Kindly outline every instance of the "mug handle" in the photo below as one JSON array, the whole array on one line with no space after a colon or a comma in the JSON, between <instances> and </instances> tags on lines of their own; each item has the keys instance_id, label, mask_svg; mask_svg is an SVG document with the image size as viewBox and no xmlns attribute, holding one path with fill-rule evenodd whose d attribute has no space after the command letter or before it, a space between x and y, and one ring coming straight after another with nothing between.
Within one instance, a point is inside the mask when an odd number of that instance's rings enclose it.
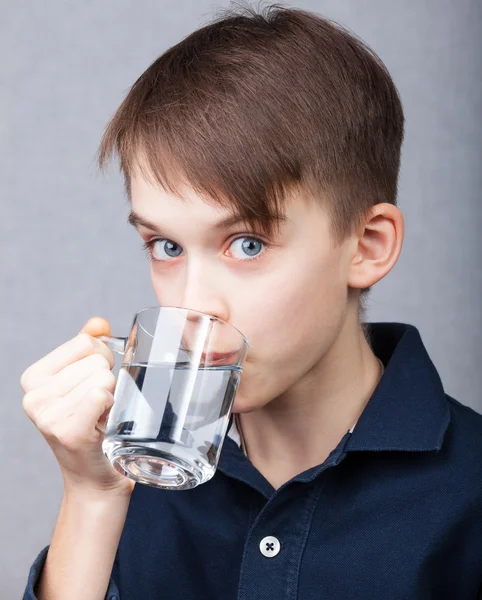
<instances>
[{"instance_id":1,"label":"mug handle","mask_svg":"<svg viewBox=\"0 0 482 600\"><path fill-rule=\"evenodd\" d=\"M128 337L124 337L106 336L102 335L96 338L102 341L113 351L119 354L124 355L128 340ZM99 432L105 435L106 433L106 429L101 427L96 423L95 427ZM106 422L107 424L107 417Z\"/></svg>"},{"instance_id":2,"label":"mug handle","mask_svg":"<svg viewBox=\"0 0 482 600\"><path fill-rule=\"evenodd\" d=\"M120 337L108 336L100 335L96 338L106 343L107 346L113 351L119 354L124 354L128 339L127 337Z\"/></svg>"}]
</instances>

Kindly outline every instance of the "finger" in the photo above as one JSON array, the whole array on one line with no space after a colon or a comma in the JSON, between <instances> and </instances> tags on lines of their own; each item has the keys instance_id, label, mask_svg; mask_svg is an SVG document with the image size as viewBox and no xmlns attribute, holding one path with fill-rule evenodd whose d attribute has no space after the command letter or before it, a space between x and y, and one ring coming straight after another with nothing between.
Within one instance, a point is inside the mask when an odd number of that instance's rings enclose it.
<instances>
[{"instance_id":1,"label":"finger","mask_svg":"<svg viewBox=\"0 0 482 600\"><path fill-rule=\"evenodd\" d=\"M88 390L73 411L67 416L61 416L51 407L43 413L39 421L38 427L40 431L49 442L53 440L69 451L80 451L85 450L87 446L94 442L100 442L102 438L96 428L98 422L102 415L108 412L114 403L113 395L104 388L95 387Z\"/></svg>"},{"instance_id":2,"label":"finger","mask_svg":"<svg viewBox=\"0 0 482 600\"><path fill-rule=\"evenodd\" d=\"M52 396L47 398L36 389L26 394L23 400L23 409L32 422L39 428L41 423L45 421L45 415L50 415L58 421L71 416L75 408L89 390L96 387L101 387L114 394L116 383L116 378L110 370L106 369L100 371L96 371L75 388L72 392L64 397Z\"/></svg>"},{"instance_id":3,"label":"finger","mask_svg":"<svg viewBox=\"0 0 482 600\"><path fill-rule=\"evenodd\" d=\"M97 388L103 388L113 394L116 386L116 378L110 370L104 369L93 373L85 380L62 399L62 403L66 410L73 410L83 399L90 389Z\"/></svg>"},{"instance_id":4,"label":"finger","mask_svg":"<svg viewBox=\"0 0 482 600\"><path fill-rule=\"evenodd\" d=\"M44 384L25 395L23 402L24 411L30 416L38 413L44 405L51 404L58 400L61 404L67 407L75 403L79 396L84 394L87 388L97 385L103 385L113 392L116 384L116 376L110 371L110 366L104 356L96 353L67 366L59 373L51 378Z\"/></svg>"},{"instance_id":5,"label":"finger","mask_svg":"<svg viewBox=\"0 0 482 600\"><path fill-rule=\"evenodd\" d=\"M92 354L97 353L102 354L108 361L112 369L115 364L115 359L112 351L108 348L106 344L85 332L81 332L75 337L61 345L32 365L23 373L20 382L23 389L26 393L44 384L52 377L58 374L61 370L74 363Z\"/></svg>"},{"instance_id":6,"label":"finger","mask_svg":"<svg viewBox=\"0 0 482 600\"><path fill-rule=\"evenodd\" d=\"M72 436L80 440L91 441L102 439L99 433L103 433L97 428L97 424L102 421L101 426L105 425L107 415L111 409L114 403L114 397L109 391L103 388L98 387L89 389L75 408L71 420L72 429L71 432Z\"/></svg>"},{"instance_id":7,"label":"finger","mask_svg":"<svg viewBox=\"0 0 482 600\"><path fill-rule=\"evenodd\" d=\"M90 334L91 336L96 337L102 335L111 336L111 328L109 322L101 317L93 317L88 320L86 324L82 327L81 332L85 332Z\"/></svg>"},{"instance_id":8,"label":"finger","mask_svg":"<svg viewBox=\"0 0 482 600\"><path fill-rule=\"evenodd\" d=\"M111 367L104 354L95 353L67 366L54 376L45 384L40 389L45 397L63 397L71 392L85 380L98 371L105 370L110 371Z\"/></svg>"}]
</instances>

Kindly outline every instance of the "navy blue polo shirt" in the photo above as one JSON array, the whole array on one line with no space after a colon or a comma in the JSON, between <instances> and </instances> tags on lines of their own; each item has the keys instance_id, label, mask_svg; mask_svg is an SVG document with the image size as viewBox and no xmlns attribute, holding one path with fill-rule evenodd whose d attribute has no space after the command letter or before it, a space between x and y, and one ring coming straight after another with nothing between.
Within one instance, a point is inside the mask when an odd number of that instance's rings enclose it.
<instances>
[{"instance_id":1,"label":"navy blue polo shirt","mask_svg":"<svg viewBox=\"0 0 482 600\"><path fill-rule=\"evenodd\" d=\"M276 490L241 451L236 435L226 435L215 475L211 480L191 490L166 491L139 484L134 488L106 596L108 600L426 600L475 600L482 595L482 415L444 393L443 385L415 326L401 323L369 323L369 333L373 351L385 364L384 374L352 431L347 432L323 463L302 472ZM24 599L34 600L33 588L45 561L48 545L37 557L30 570Z\"/></svg>"}]
</instances>

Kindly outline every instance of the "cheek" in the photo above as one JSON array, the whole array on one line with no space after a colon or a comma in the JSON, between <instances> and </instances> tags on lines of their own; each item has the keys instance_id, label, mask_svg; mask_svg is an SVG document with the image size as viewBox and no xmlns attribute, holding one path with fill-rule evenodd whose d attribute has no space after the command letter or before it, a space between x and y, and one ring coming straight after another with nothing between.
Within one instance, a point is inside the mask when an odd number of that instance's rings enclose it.
<instances>
[{"instance_id":1,"label":"cheek","mask_svg":"<svg viewBox=\"0 0 482 600\"><path fill-rule=\"evenodd\" d=\"M347 287L338 255L321 253L306 260L307 253L303 253L297 260L293 257L276 275L272 273L262 291L256 293L260 299L255 307L251 306L251 316L245 316L251 333L253 349L267 358L283 357L288 353L298 353L308 346L311 350L313 344L322 342L323 332L336 326L346 307L347 297Z\"/></svg>"},{"instance_id":2,"label":"cheek","mask_svg":"<svg viewBox=\"0 0 482 600\"><path fill-rule=\"evenodd\" d=\"M246 377L241 379L237 397L237 410L247 409L249 405L259 406L268 402L285 391L324 355L336 338L341 325L347 302L347 287L338 261L328 258L309 261L300 268L285 269L280 277L270 279L270 293L266 290L265 301L259 303L247 320L251 339L253 361L245 371Z\"/></svg>"}]
</instances>

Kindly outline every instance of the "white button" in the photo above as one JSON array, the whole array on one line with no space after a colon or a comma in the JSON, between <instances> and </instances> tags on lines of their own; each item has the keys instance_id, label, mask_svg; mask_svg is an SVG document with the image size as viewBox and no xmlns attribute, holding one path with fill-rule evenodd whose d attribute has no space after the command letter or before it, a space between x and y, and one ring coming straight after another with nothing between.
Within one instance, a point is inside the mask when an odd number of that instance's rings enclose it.
<instances>
[{"instance_id":1,"label":"white button","mask_svg":"<svg viewBox=\"0 0 482 600\"><path fill-rule=\"evenodd\" d=\"M274 557L279 553L280 549L280 544L279 540L275 537L271 536L267 536L262 539L260 543L260 550L263 555L267 557Z\"/></svg>"}]
</instances>

